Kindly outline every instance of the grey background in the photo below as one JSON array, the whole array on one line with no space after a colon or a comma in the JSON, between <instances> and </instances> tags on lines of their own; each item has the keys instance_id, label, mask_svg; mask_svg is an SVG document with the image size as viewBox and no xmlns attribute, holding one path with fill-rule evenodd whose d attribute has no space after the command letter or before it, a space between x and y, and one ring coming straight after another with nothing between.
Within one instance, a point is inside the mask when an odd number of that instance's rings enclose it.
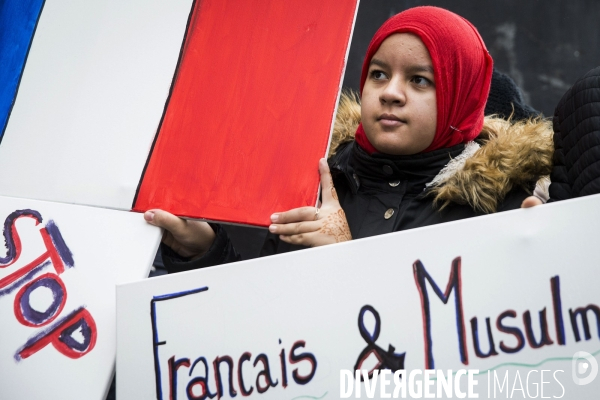
<instances>
[{"instance_id":1,"label":"grey background","mask_svg":"<svg viewBox=\"0 0 600 400\"><path fill-rule=\"evenodd\" d=\"M466 18L479 30L493 58L497 69L511 76L521 89L527 102L547 116L552 116L556 105L566 90L583 74L600 64L600 1L596 0L482 0L444 0L430 1L408 0L362 0L359 8L343 86L358 89L363 58L371 38L380 25L388 18L408 8L423 5L431 5L446 8Z\"/></svg>"}]
</instances>

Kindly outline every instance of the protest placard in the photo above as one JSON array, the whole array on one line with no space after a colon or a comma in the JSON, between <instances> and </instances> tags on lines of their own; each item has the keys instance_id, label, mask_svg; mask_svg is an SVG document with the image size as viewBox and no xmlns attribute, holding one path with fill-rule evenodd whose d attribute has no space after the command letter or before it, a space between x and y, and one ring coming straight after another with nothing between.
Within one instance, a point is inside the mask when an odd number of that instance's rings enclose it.
<instances>
[{"instance_id":1,"label":"protest placard","mask_svg":"<svg viewBox=\"0 0 600 400\"><path fill-rule=\"evenodd\" d=\"M160 230L150 226L135 214L119 211L23 199L0 197L0 218L4 221L3 230L5 249L0 250L0 353L0 399L93 399L104 400L113 376L116 344L115 309L115 284L147 277L160 237Z\"/></svg>"},{"instance_id":2,"label":"protest placard","mask_svg":"<svg viewBox=\"0 0 600 400\"><path fill-rule=\"evenodd\" d=\"M358 389L364 398L386 398L382 393L417 398L431 392L439 398L438 382L447 382L448 376L431 375L424 370L453 371L450 395L479 394L479 398L531 398L536 396L593 399L600 387L596 357L600 350L600 301L596 229L600 219L600 197L594 196L369 238L122 285L117 288L118 371L117 386L119 398L230 398L241 395L252 398L289 399L357 398ZM356 385L354 369L371 371L370 378ZM405 370L404 378L394 381L394 371ZM385 377L373 376L377 369L387 370Z\"/></svg>"}]
</instances>

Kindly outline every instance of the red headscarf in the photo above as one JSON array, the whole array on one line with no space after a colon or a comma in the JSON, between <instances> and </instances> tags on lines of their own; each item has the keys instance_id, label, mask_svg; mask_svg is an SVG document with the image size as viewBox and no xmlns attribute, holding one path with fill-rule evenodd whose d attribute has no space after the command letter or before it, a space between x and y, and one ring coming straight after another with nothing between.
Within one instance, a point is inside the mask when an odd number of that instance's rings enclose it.
<instances>
[{"instance_id":1,"label":"red headscarf","mask_svg":"<svg viewBox=\"0 0 600 400\"><path fill-rule=\"evenodd\" d=\"M437 115L437 124L436 131L432 144L424 152L449 147L472 140L478 136L483 126L485 104L489 93L493 68L493 62L482 39L474 26L462 17L442 8L423 6L409 9L388 19L375 34L370 44L363 64L360 88L364 87L371 59L385 39L394 33L413 33L421 39L428 50L432 59L436 91ZM368 140L361 123L356 133L356 142L371 154L377 151Z\"/></svg>"}]
</instances>

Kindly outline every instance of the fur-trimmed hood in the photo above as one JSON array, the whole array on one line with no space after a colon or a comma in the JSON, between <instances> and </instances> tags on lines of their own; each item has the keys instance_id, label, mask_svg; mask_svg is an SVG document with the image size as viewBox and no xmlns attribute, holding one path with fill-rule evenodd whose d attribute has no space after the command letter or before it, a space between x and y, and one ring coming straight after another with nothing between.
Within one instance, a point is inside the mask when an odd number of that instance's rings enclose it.
<instances>
[{"instance_id":1,"label":"fur-trimmed hood","mask_svg":"<svg viewBox=\"0 0 600 400\"><path fill-rule=\"evenodd\" d=\"M476 211L486 213L494 212L510 190L519 186L531 191L531 184L550 174L552 167L552 157L554 152L552 127L550 121L540 118L513 122L492 116L485 118L484 127L475 142L470 142L460 156L450 160L448 164L428 185L428 194L434 197L434 201L441 209L452 203L467 204ZM360 101L357 94L352 92L344 92L341 97L332 136L329 156L333 156L340 145L354 140L354 134L360 122Z\"/></svg>"}]
</instances>

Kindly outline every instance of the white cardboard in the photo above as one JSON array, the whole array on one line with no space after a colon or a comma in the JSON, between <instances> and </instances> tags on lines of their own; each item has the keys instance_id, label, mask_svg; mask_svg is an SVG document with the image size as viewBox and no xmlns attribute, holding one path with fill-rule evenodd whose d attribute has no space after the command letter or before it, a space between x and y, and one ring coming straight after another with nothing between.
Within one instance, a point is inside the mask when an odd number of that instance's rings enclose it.
<instances>
[{"instance_id":1,"label":"white cardboard","mask_svg":"<svg viewBox=\"0 0 600 400\"><path fill-rule=\"evenodd\" d=\"M544 375L544 397L554 396L571 399L595 399L600 388L600 377L587 386L576 386L572 378L572 357L578 351L599 354L600 342L593 313L589 312L591 339L575 342L568 310L593 304L600 305L597 226L600 222L600 196L596 196L460 221L184 273L117 286L117 327L118 331L117 386L118 399L170 399L169 358L181 362L177 372L176 398L186 398L186 385L205 374L201 360L191 371L191 365L202 356L207 359L210 391L216 392L213 363L216 357L230 356L234 364L233 386L241 397L237 370L240 358L246 351L251 353L250 361L243 363L242 375L246 385L255 387L249 398L282 399L340 399L340 369L352 370L367 342L360 335L357 322L361 308L369 304L379 313L381 331L374 343L386 351L391 344L397 353L405 353L405 370L425 369L425 336L422 299L417 288L413 264L419 259L442 291L446 289L453 259L461 257L461 281L468 364L460 363L454 289L446 306L437 297L430 284L425 285L431 308L431 333L435 369L476 369L481 372L474 392L487 399L487 370L495 370L501 381L507 370L510 388L514 387L517 370L523 386L529 373L529 394L534 395L533 383L540 385L540 370L552 370ZM530 310L535 338L541 337L538 312L546 308L549 335L555 344L533 349L527 343L518 353L508 354L499 350L500 340L508 347L517 345L517 337L497 331L496 318L506 310L514 310L518 317L503 319L504 324L518 327L524 332L523 314ZM289 353L294 343L301 340L306 344L295 353L311 352L318 360L315 375L307 384L299 385L292 377L293 368L305 375L311 371L311 363L306 360L290 365ZM559 276L566 345L558 345L550 279ZM477 316L481 352L489 351L485 322L489 316L498 355L481 359L475 355L470 320ZM279 383L262 394L257 392L256 380L264 364L251 365L261 352L268 356L272 378ZM221 398L229 398L227 365L223 362L221 369L224 393ZM166 300L158 296L171 295L205 287L209 289ZM284 389L280 353L285 350L287 385ZM372 334L375 318L367 311L364 325ZM497 386L497 398L507 398L507 387L501 395ZM523 398L518 387L512 398ZM157 393L157 370L162 396Z\"/></svg>"},{"instance_id":2,"label":"white cardboard","mask_svg":"<svg viewBox=\"0 0 600 400\"><path fill-rule=\"evenodd\" d=\"M54 0L45 2L28 57L16 99L0 148L0 194L10 196L90 205L127 210L131 208L136 189L160 121L172 81L193 0L130 0L84 1Z\"/></svg>"},{"instance_id":3,"label":"white cardboard","mask_svg":"<svg viewBox=\"0 0 600 400\"><path fill-rule=\"evenodd\" d=\"M0 197L0 219L4 225L5 217L17 210L35 210L43 217L40 223L30 216L17 219L14 226L22 248L20 255L12 265L0 265L0 282L10 275L19 271L46 251L41 232L54 222L72 255L74 266L59 274L55 263L51 262L25 279L0 287L0 399L91 399L104 400L113 375L116 346L115 303L115 285L147 277L160 237L160 230L147 224L139 214L64 204L13 198ZM68 357L49 344L30 356L16 361L15 355L29 340L58 323L79 307L84 307L95 321L97 338L94 348L76 360ZM24 287L47 273L54 279L63 282L66 292L64 308L56 312L57 318L46 325L30 327L23 324L16 317L15 304L20 305L20 292ZM31 292L28 303L39 312L48 311L54 295L48 289L40 287ZM8 251L0 249L0 257L4 258ZM81 341L81 332L73 337Z\"/></svg>"}]
</instances>

